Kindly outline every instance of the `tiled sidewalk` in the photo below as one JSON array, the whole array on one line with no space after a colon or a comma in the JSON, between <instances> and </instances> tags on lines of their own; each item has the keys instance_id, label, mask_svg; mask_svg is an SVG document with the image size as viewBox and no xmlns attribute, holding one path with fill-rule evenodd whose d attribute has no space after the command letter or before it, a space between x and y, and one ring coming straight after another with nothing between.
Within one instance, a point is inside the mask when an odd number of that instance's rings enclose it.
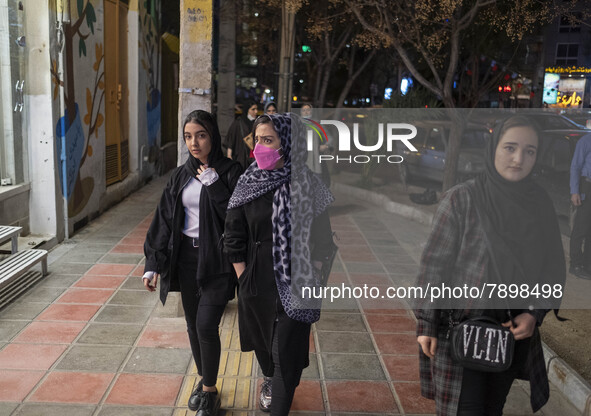
<instances>
[{"instance_id":1,"label":"tiled sidewalk","mask_svg":"<svg viewBox=\"0 0 591 416\"><path fill-rule=\"evenodd\" d=\"M183 317L164 317L157 295L144 290L140 279L143 269L143 241L153 211L167 178L163 177L148 185L91 223L67 242L56 247L50 254L50 275L11 305L0 311L0 415L137 416L194 415L185 406L197 379ZM326 301L321 320L312 328L310 366L306 369L292 405L292 413L298 415L354 415L395 414L414 415L435 413L433 403L419 396L417 346L414 334L414 318L404 304L389 300L348 299L332 303ZM413 279L427 228L337 195L337 201L332 210L332 224L339 237L339 252L330 281L331 285L388 287ZM253 354L240 352L235 301L227 307L221 326L222 352L218 384L222 397L222 415L244 415L256 413L256 399L261 377ZM515 383L505 414L528 415L528 397L522 383ZM558 393L553 392L552 401L541 414L573 414Z\"/></svg>"}]
</instances>

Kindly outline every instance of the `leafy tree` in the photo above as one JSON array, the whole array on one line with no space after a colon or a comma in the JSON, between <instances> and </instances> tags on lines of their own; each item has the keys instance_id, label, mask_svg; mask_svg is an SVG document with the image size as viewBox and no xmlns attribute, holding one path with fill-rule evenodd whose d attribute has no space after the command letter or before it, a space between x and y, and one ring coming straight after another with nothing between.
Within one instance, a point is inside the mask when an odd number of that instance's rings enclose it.
<instances>
[{"instance_id":1,"label":"leafy tree","mask_svg":"<svg viewBox=\"0 0 591 416\"><path fill-rule=\"evenodd\" d=\"M464 120L452 110L462 104L461 95L456 94L453 87L461 69L462 51L465 41L476 28L487 31L493 36L503 32L509 41L519 41L528 32L551 19L555 11L551 2L542 2L535 0L419 0L411 2L403 0L392 0L387 2L380 0L334 0L349 8L364 29L364 34L387 47L394 48L413 77L428 90L440 98L453 122L449 145L446 156L446 164L443 181L443 190L448 189L454 185ZM477 85L485 81L479 76L472 79Z\"/></svg>"}]
</instances>

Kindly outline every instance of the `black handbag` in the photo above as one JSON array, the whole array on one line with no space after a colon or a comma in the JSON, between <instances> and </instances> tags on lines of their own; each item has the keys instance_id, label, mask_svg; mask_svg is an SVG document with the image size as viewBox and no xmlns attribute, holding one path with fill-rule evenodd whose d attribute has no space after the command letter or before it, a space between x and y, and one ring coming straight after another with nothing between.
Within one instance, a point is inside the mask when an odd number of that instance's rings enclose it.
<instances>
[{"instance_id":1,"label":"black handbag","mask_svg":"<svg viewBox=\"0 0 591 416\"><path fill-rule=\"evenodd\" d=\"M450 315L451 337L451 354L454 361L464 367L475 370L489 372L501 372L507 370L511 366L513 358L515 341L512 333L493 319L488 317L477 317L452 325Z\"/></svg>"},{"instance_id":2,"label":"black handbag","mask_svg":"<svg viewBox=\"0 0 591 416\"><path fill-rule=\"evenodd\" d=\"M330 249L331 248L330 254L322 261L322 266L320 271L321 283L322 286L326 286L338 249L338 246L334 242L334 232L331 241Z\"/></svg>"}]
</instances>

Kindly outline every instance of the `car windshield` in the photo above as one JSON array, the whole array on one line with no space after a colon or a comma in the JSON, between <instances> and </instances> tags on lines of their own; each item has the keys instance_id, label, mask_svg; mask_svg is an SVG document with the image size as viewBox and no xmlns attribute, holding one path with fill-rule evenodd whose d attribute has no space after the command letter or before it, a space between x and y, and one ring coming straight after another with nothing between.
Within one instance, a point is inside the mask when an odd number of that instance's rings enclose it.
<instances>
[{"instance_id":1,"label":"car windshield","mask_svg":"<svg viewBox=\"0 0 591 416\"><path fill-rule=\"evenodd\" d=\"M483 149L490 135L488 132L479 130L467 130L464 135L461 145L461 149Z\"/></svg>"},{"instance_id":2,"label":"car windshield","mask_svg":"<svg viewBox=\"0 0 591 416\"><path fill-rule=\"evenodd\" d=\"M560 116L548 114L543 115L532 115L531 117L538 125L542 130L550 130L573 129L578 129L581 127L567 119Z\"/></svg>"}]
</instances>

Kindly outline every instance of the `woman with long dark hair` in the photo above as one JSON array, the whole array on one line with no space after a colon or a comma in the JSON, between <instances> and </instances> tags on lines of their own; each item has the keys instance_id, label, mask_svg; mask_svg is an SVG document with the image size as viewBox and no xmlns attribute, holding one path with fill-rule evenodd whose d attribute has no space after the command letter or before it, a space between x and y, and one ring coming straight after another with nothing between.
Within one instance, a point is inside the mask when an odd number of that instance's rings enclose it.
<instances>
[{"instance_id":1,"label":"woman with long dark hair","mask_svg":"<svg viewBox=\"0 0 591 416\"><path fill-rule=\"evenodd\" d=\"M223 234L227 205L242 170L239 164L223 156L219 129L213 116L206 111L198 110L190 113L183 123L183 139L189 151L189 156L185 164L176 168L164 190L146 237L144 248L146 259L143 284L150 291L155 291L160 276L160 299L164 305L169 291L180 291L192 353L201 379L189 400L188 407L200 416L211 416L217 413L220 403L216 385L221 349L218 327L227 302L234 297L236 279L233 268L224 255L219 242Z\"/></svg>"}]
</instances>

